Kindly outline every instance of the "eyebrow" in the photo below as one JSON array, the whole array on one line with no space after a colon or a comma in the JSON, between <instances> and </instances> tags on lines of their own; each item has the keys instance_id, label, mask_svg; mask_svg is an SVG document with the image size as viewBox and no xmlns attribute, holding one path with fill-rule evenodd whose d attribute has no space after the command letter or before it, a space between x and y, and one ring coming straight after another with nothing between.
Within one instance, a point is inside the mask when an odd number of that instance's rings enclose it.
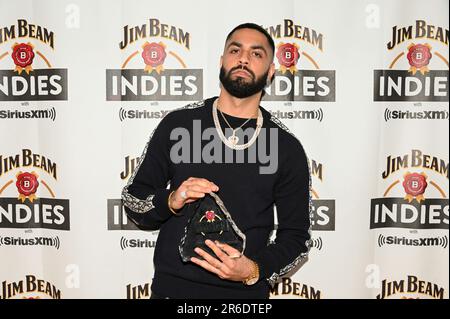
<instances>
[{"instance_id":1,"label":"eyebrow","mask_svg":"<svg viewBox=\"0 0 450 319\"><path fill-rule=\"evenodd\" d=\"M250 47L252 48L250 49L261 49L267 56L267 52L266 50L263 46L259 45L254 45ZM238 42L234 41L232 41L232 43L231 41L227 47L228 49L231 46L236 46L240 48L242 47L242 44Z\"/></svg>"}]
</instances>

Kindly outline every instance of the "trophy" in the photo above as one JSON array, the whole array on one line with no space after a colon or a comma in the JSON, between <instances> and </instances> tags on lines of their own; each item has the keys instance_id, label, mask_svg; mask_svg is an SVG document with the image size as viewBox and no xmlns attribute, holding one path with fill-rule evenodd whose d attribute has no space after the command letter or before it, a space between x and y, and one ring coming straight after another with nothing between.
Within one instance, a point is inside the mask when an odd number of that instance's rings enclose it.
<instances>
[{"instance_id":1,"label":"trophy","mask_svg":"<svg viewBox=\"0 0 450 319\"><path fill-rule=\"evenodd\" d=\"M218 241L221 243L227 244L236 249L243 255L245 247L246 237L235 224L220 198L215 193L211 193L195 202L194 212L185 229L185 233L180 242L179 249L181 257L184 262L189 262L191 257L202 259L194 250L197 247L202 249L214 257L215 253L205 244L205 240Z\"/></svg>"}]
</instances>

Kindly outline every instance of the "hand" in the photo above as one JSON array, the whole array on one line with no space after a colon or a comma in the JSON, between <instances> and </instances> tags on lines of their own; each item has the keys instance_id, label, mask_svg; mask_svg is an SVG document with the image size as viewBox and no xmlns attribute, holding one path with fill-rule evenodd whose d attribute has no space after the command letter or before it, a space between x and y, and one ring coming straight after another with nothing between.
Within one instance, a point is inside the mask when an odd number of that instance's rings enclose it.
<instances>
[{"instance_id":1,"label":"hand","mask_svg":"<svg viewBox=\"0 0 450 319\"><path fill-rule=\"evenodd\" d=\"M234 281L242 281L251 275L253 267L253 263L250 259L243 255L241 255L239 251L229 245L217 242L215 243L210 240L206 240L205 242L207 246L213 250L218 259L210 255L200 248L195 248L195 252L205 259L203 260L194 257L190 258L192 262L211 272L216 274L219 278Z\"/></svg>"},{"instance_id":2,"label":"hand","mask_svg":"<svg viewBox=\"0 0 450 319\"><path fill-rule=\"evenodd\" d=\"M215 184L207 180L208 179L200 178L190 177L181 184L171 197L169 204L172 209L177 210L181 209L186 203L190 203L196 200L205 196L205 194L213 192L217 192L220 188Z\"/></svg>"}]
</instances>

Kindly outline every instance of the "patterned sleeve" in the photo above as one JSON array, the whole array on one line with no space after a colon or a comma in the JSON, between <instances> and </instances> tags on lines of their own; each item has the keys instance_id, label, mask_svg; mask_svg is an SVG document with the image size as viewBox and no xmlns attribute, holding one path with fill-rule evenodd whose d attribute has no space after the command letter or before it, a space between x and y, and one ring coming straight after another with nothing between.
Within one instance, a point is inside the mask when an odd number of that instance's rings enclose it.
<instances>
[{"instance_id":1,"label":"patterned sleeve","mask_svg":"<svg viewBox=\"0 0 450 319\"><path fill-rule=\"evenodd\" d=\"M170 170L169 144L168 125L164 118L152 133L135 170L124 188L122 192L122 200L127 216L137 224L155 230L160 228L161 224L174 214L169 210L167 201L170 190L166 188L170 178L169 174Z\"/></svg>"}]
</instances>

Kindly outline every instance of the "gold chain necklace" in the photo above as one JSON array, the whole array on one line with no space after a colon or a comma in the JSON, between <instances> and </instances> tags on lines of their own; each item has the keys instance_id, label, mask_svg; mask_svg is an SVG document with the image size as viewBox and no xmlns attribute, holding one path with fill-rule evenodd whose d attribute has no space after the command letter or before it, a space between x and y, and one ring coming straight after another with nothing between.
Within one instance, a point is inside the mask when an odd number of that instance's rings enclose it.
<instances>
[{"instance_id":1,"label":"gold chain necklace","mask_svg":"<svg viewBox=\"0 0 450 319\"><path fill-rule=\"evenodd\" d=\"M256 130L251 138L248 143L238 145L239 138L235 134L235 132L251 119L251 118L246 121L238 128L234 129L229 125L228 121L224 118L228 126L233 130L233 134L227 139L222 131L222 129L218 118L217 105L217 98L213 104L212 110L214 123L217 131L220 138L224 143L224 144L233 149L240 150L246 149L252 145L256 140L259 134L263 124L263 117L260 109L258 107L258 114L256 126Z\"/></svg>"},{"instance_id":2,"label":"gold chain necklace","mask_svg":"<svg viewBox=\"0 0 450 319\"><path fill-rule=\"evenodd\" d=\"M219 111L222 117L225 121L228 126L232 131L232 135L228 137L228 139L232 144L237 145L239 141L239 137L237 136L236 135L236 131L240 129L243 126L249 121L253 118L250 118L245 121L245 122L238 127L234 129L229 123L223 114L223 113L219 108Z\"/></svg>"}]
</instances>

